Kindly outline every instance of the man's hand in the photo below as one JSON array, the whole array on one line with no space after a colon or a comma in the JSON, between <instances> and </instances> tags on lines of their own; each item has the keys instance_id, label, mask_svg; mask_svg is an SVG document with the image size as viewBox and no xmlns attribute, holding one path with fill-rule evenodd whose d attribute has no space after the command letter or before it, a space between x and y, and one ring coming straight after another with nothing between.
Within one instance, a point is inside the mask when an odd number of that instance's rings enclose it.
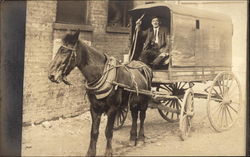
<instances>
[{"instance_id":1,"label":"man's hand","mask_svg":"<svg viewBox=\"0 0 250 157\"><path fill-rule=\"evenodd\" d=\"M166 52L162 52L159 56L163 56L164 57L169 55L170 54Z\"/></svg>"},{"instance_id":2,"label":"man's hand","mask_svg":"<svg viewBox=\"0 0 250 157\"><path fill-rule=\"evenodd\" d=\"M141 23L142 23L141 19L138 19L136 22L136 29L140 29Z\"/></svg>"}]
</instances>

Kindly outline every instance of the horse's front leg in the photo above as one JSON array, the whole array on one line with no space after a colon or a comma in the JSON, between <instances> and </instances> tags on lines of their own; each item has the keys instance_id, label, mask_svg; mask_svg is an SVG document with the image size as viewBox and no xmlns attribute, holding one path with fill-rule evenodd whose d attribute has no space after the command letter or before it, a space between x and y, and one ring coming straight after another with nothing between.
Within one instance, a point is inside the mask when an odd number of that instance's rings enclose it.
<instances>
[{"instance_id":1,"label":"horse's front leg","mask_svg":"<svg viewBox=\"0 0 250 157\"><path fill-rule=\"evenodd\" d=\"M111 156L113 155L112 148L112 143L113 131L114 123L116 115L116 111L113 112L108 115L107 126L106 124L105 134L107 142L105 156Z\"/></svg>"},{"instance_id":2,"label":"horse's front leg","mask_svg":"<svg viewBox=\"0 0 250 157\"><path fill-rule=\"evenodd\" d=\"M91 134L90 133L91 137L90 142L87 154L86 156L96 156L96 146L98 138L99 132L99 128L101 117L101 113L96 113L93 108L92 106L90 109L92 121Z\"/></svg>"}]
</instances>

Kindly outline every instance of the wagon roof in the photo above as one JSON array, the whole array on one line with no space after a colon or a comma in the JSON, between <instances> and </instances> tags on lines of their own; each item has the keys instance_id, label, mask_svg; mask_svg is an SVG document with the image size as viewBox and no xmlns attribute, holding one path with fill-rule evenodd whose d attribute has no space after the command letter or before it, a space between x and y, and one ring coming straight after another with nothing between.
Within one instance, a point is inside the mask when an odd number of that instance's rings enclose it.
<instances>
[{"instance_id":1,"label":"wagon roof","mask_svg":"<svg viewBox=\"0 0 250 157\"><path fill-rule=\"evenodd\" d=\"M188 7L181 5L172 4L165 2L156 2L158 3L153 3L141 5L129 11L130 14L135 14L136 12L146 10L152 8L160 8L156 10L161 11L160 7L161 8L165 9L168 8L174 13L183 14L183 15L187 15L199 18L199 17L202 18L214 19L215 20L226 21L231 22L231 18L228 16L224 14L220 13L203 10L194 8Z\"/></svg>"}]
</instances>

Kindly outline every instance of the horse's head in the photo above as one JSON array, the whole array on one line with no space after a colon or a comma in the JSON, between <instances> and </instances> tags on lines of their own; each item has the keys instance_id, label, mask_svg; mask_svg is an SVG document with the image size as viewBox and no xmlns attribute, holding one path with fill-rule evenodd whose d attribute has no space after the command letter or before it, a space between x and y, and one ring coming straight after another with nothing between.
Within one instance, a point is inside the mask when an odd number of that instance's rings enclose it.
<instances>
[{"instance_id":1,"label":"horse's head","mask_svg":"<svg viewBox=\"0 0 250 157\"><path fill-rule=\"evenodd\" d=\"M66 34L62 40L63 43L58 50L56 54L49 67L48 77L52 82L59 83L62 81L66 84L70 85L68 81L66 81L66 77L77 65L77 53L79 45L78 37L79 37L80 32L79 30L74 34Z\"/></svg>"}]
</instances>

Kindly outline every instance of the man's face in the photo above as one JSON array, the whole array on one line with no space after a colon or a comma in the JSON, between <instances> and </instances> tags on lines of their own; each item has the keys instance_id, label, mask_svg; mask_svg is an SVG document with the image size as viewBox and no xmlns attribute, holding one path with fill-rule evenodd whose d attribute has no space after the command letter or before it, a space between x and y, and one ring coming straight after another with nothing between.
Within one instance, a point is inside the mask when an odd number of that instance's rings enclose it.
<instances>
[{"instance_id":1,"label":"man's face","mask_svg":"<svg viewBox=\"0 0 250 157\"><path fill-rule=\"evenodd\" d=\"M151 22L151 23L153 27L154 28L158 28L160 23L158 18L153 18Z\"/></svg>"}]
</instances>

